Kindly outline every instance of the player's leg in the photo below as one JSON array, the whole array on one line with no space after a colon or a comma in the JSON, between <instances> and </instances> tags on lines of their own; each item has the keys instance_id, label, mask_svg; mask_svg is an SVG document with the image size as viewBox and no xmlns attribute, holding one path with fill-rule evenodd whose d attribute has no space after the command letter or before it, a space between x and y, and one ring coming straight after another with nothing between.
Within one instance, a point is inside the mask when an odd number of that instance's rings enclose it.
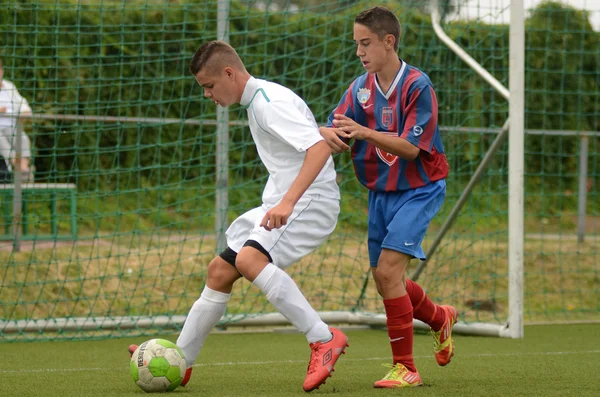
<instances>
[{"instance_id":1,"label":"player's leg","mask_svg":"<svg viewBox=\"0 0 600 397\"><path fill-rule=\"evenodd\" d=\"M250 240L248 245L243 248L238 255L236 265L241 274L264 292L270 303L282 314L301 332L306 335L310 342L324 341L331 339L331 334L327 326L313 309L291 277L285 272L273 264L271 257L264 254L264 247L256 248L260 245L255 241Z\"/></svg>"},{"instance_id":2,"label":"player's leg","mask_svg":"<svg viewBox=\"0 0 600 397\"><path fill-rule=\"evenodd\" d=\"M177 342L178 346L182 349L188 365L188 370L182 384L186 385L191 375L191 369L208 335L216 325L225 312L226 308L234 282L242 276L236 269L235 265L238 249L234 250L230 246L239 247L247 238L255 225L255 219L263 213L260 207L251 210L238 217L230 226L226 232L228 247L210 262L207 271L207 281L199 299L194 304L189 312Z\"/></svg>"},{"instance_id":3,"label":"player's leg","mask_svg":"<svg viewBox=\"0 0 600 397\"><path fill-rule=\"evenodd\" d=\"M214 258L208 265L207 281L199 299L193 304L187 316L182 330L177 340L177 346L183 351L188 367L193 365L208 335L217 324L225 312L226 308L234 282L242 276L228 260L235 263L235 252L228 248L221 255Z\"/></svg>"},{"instance_id":4,"label":"player's leg","mask_svg":"<svg viewBox=\"0 0 600 397\"><path fill-rule=\"evenodd\" d=\"M180 386L184 386L189 382L192 372L192 366L209 334L224 314L234 282L241 277L233 265L236 253L228 247L223 253L213 259L209 264L208 268L206 285L200 297L193 305L189 312L176 344L183 352L188 367L184 378Z\"/></svg>"},{"instance_id":5,"label":"player's leg","mask_svg":"<svg viewBox=\"0 0 600 397\"><path fill-rule=\"evenodd\" d=\"M394 228L396 232L387 234L382 245L387 248L401 252L425 261L425 255L421 245L431 221L439 210L445 198L446 185L444 180L404 193L400 205L387 229ZM434 351L438 365L445 365L449 363L454 351L451 334L453 326L457 319L457 312L452 306L440 306L433 304L419 285L411 280L405 279L405 287L412 304L414 317L430 325L434 339ZM399 226L409 224L410 228Z\"/></svg>"},{"instance_id":6,"label":"player's leg","mask_svg":"<svg viewBox=\"0 0 600 397\"><path fill-rule=\"evenodd\" d=\"M373 385L378 388L392 388L416 386L421 385L421 379L415 367L412 354L413 338L413 322L412 303L406 291L403 278L411 256L399 250L392 247L388 240L388 236L400 234L407 229L406 225L399 222L401 218L395 215L400 211L405 200L404 194L400 192L376 192L370 191L369 198L368 243L370 264L378 292L383 298L389 339L393 357L391 368L385 377Z\"/></svg>"},{"instance_id":7,"label":"player's leg","mask_svg":"<svg viewBox=\"0 0 600 397\"><path fill-rule=\"evenodd\" d=\"M403 253L388 249L383 249L379 257L378 266L371 269L379 291L382 293L387 320L386 321L389 339L393 357L392 367L383 379L375 382L374 387L379 388L393 388L419 386L422 382L413 360L413 310L411 301L406 291L403 280L405 272L411 257Z\"/></svg>"},{"instance_id":8,"label":"player's leg","mask_svg":"<svg viewBox=\"0 0 600 397\"><path fill-rule=\"evenodd\" d=\"M264 292L269 302L301 332L304 333L311 346L311 358L308 371L303 387L305 391L311 391L323 384L333 371L334 364L347 345L347 338L341 331L327 326L307 300L291 277L284 271L273 264L272 259L265 257L263 248L257 249L258 242L250 241L253 245L244 247L240 252L237 259L236 266L244 276ZM332 358L325 362L322 356L329 351Z\"/></svg>"},{"instance_id":9,"label":"player's leg","mask_svg":"<svg viewBox=\"0 0 600 397\"><path fill-rule=\"evenodd\" d=\"M303 387L305 391L310 391L319 387L330 376L335 364L347 345L347 338L341 331L327 326L307 300L291 277L283 269L294 263L320 246L334 229L339 211L339 202L335 200L302 198L296 205L285 227L268 232L262 228L255 229L238 255L236 263L238 270L264 292L267 298L300 332L304 333L311 347L311 360ZM326 361L322 357L329 352Z\"/></svg>"},{"instance_id":10,"label":"player's leg","mask_svg":"<svg viewBox=\"0 0 600 397\"><path fill-rule=\"evenodd\" d=\"M429 325L434 339L434 351L437 363L441 366L447 365L454 354L454 346L452 338L452 330L458 319L458 312L453 306L445 305L436 305L428 298L425 292L420 285L406 278L406 289L413 305L413 314L415 318Z\"/></svg>"},{"instance_id":11,"label":"player's leg","mask_svg":"<svg viewBox=\"0 0 600 397\"><path fill-rule=\"evenodd\" d=\"M437 331L441 329L445 323L446 317L444 309L440 306L433 303L419 284L409 279L405 279L405 287L413 305L413 312L414 318L419 320L429 325L433 331Z\"/></svg>"},{"instance_id":12,"label":"player's leg","mask_svg":"<svg viewBox=\"0 0 600 397\"><path fill-rule=\"evenodd\" d=\"M199 299L194 303L187 316L182 330L176 343L183 353L186 360L187 368L184 378L180 386L184 386L189 382L192 372L192 367L208 335L217 324L225 312L226 308L234 282L241 277L239 273L231 263L235 263L235 252L228 248L220 256L216 257L209 263L207 283ZM127 348L131 356L138 346L131 345Z\"/></svg>"},{"instance_id":13,"label":"player's leg","mask_svg":"<svg viewBox=\"0 0 600 397\"><path fill-rule=\"evenodd\" d=\"M236 259L236 266L239 272L263 291L269 300L298 330L306 335L309 343L327 340L332 337L329 329L309 303L289 275L283 270L311 252L323 243L335 228L340 205L337 200L303 198L299 200L285 226L268 231L261 227L256 227L242 247ZM258 225L262 219L262 215L257 220Z\"/></svg>"},{"instance_id":14,"label":"player's leg","mask_svg":"<svg viewBox=\"0 0 600 397\"><path fill-rule=\"evenodd\" d=\"M425 236L430 223L439 210L444 200L446 191L446 182L442 180L414 190L407 194L399 215L403 221L411 225L410 234L400 237L405 240L402 247L402 240L388 238L388 243L399 247L406 253L422 260L426 259L421 244ZM458 318L458 314L455 308L451 306L442 306L434 304L427 296L425 292L416 282L406 279L404 284L413 305L413 314L415 318L429 325L434 339L434 351L437 363L442 366L447 365L450 361L454 353L454 346L452 338L452 329ZM406 247L406 242L415 244Z\"/></svg>"}]
</instances>

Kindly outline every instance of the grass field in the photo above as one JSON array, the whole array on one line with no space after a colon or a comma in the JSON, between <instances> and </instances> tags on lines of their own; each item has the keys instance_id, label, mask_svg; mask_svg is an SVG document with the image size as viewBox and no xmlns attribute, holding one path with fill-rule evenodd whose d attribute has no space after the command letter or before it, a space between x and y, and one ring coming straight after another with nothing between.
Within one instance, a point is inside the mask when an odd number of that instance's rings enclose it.
<instances>
[{"instance_id":1,"label":"grass field","mask_svg":"<svg viewBox=\"0 0 600 397\"><path fill-rule=\"evenodd\" d=\"M478 337L456 336L456 355L449 367L438 367L433 356L431 336L415 334L415 360L424 381L424 387L407 390L374 390L371 385L387 371L381 364L389 362L390 351L386 332L381 330L347 330L351 345L339 361L333 378L310 395L367 396L389 396L398 394L420 396L596 396L600 389L600 360L596 359L600 351L594 343L600 333L600 324L526 326L524 339L518 340ZM129 343L141 343L142 338L98 341L81 341L17 343L0 345L0 397L46 396L50 397L91 396L141 396L146 394L133 383L129 374L126 347ZM301 388L310 351L302 335L282 333L246 333L218 334L210 336L196 364L191 382L184 388L176 389L174 396L294 396L306 395ZM167 334L168 339L175 340L176 336Z\"/></svg>"}]
</instances>

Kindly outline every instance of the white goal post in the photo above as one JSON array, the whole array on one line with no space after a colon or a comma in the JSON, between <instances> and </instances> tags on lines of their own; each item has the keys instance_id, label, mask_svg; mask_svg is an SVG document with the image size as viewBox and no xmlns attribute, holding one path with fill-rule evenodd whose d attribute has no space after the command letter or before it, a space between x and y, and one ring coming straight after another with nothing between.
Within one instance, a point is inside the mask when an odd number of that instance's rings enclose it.
<instances>
[{"instance_id":1,"label":"white goal post","mask_svg":"<svg viewBox=\"0 0 600 397\"><path fill-rule=\"evenodd\" d=\"M432 246L427 253L428 258L433 254L439 243L452 224L489 162L494 153L508 136L509 140L509 162L508 166L509 178L508 250L509 310L507 321L505 325L483 324L486 331L495 328L499 337L521 338L524 336L523 321L523 295L524 205L524 90L525 60L524 9L523 0L510 0L509 51L509 90L445 33L440 23L441 19L438 0L431 0L430 8L432 25L436 34L440 40L509 102L509 117L485 157L482 161L436 237ZM473 330L465 333L479 334L476 329L483 325L478 323L465 325ZM423 262L413 277L419 275L427 262Z\"/></svg>"}]
</instances>

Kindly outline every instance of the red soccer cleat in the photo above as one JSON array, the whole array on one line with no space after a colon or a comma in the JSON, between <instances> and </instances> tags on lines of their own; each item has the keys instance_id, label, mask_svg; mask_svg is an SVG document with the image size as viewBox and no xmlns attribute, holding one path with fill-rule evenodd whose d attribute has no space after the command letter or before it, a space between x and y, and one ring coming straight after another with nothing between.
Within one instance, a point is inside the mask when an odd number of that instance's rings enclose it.
<instances>
[{"instance_id":1,"label":"red soccer cleat","mask_svg":"<svg viewBox=\"0 0 600 397\"><path fill-rule=\"evenodd\" d=\"M431 330L434 340L434 351L437 363L441 366L444 366L448 364L454 354L454 343L452 337L452 330L458 319L458 312L454 307L445 305L440 307L446 312L446 319L442 328L436 332Z\"/></svg>"},{"instance_id":2,"label":"red soccer cleat","mask_svg":"<svg viewBox=\"0 0 600 397\"><path fill-rule=\"evenodd\" d=\"M181 383L180 382L180 386L186 386L186 385L189 381L191 377L193 367L188 367L186 370L184 377Z\"/></svg>"},{"instance_id":3,"label":"red soccer cleat","mask_svg":"<svg viewBox=\"0 0 600 397\"><path fill-rule=\"evenodd\" d=\"M334 370L334 366L341 354L345 354L345 348L349 346L347 336L341 331L335 328L329 327L332 334L332 339L327 342L318 342L310 344L311 352L311 358L307 370L307 374L303 386L304 391L309 392L315 389L318 389L321 384L325 384L326 380Z\"/></svg>"},{"instance_id":4,"label":"red soccer cleat","mask_svg":"<svg viewBox=\"0 0 600 397\"><path fill-rule=\"evenodd\" d=\"M133 354L136 350L137 350L138 346L139 345L131 344L130 346L129 344L128 351L130 355L131 358Z\"/></svg>"}]
</instances>

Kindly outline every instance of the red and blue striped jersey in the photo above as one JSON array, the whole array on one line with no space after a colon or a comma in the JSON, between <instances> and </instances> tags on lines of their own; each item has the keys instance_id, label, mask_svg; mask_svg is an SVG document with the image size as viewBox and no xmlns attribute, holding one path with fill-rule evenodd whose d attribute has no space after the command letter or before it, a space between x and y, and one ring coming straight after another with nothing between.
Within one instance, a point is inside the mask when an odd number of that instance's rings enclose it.
<instances>
[{"instance_id":1,"label":"red and blue striped jersey","mask_svg":"<svg viewBox=\"0 0 600 397\"><path fill-rule=\"evenodd\" d=\"M384 151L364 140L354 140L351 152L356 175L360 182L370 190L379 191L399 191L417 188L448 177L449 166L444 151L438 126L438 106L436 96L430 78L418 69L402 62L402 66L386 94L379 87L375 74L366 73L355 80L345 92L337 107L329 116L328 127L333 127L334 114L343 114L360 124L381 133L393 135L406 140L422 150L415 160L409 161Z\"/></svg>"}]
</instances>

